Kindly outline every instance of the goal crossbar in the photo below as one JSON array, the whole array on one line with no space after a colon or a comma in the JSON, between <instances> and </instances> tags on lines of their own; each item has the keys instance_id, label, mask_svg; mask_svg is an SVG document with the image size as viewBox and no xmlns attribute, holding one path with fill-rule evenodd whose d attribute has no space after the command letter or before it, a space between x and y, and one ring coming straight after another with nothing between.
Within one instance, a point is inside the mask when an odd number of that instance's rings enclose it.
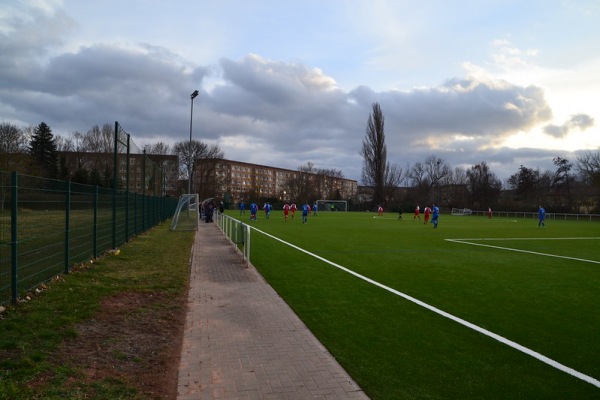
<instances>
[{"instance_id":1,"label":"goal crossbar","mask_svg":"<svg viewBox=\"0 0 600 400\"><path fill-rule=\"evenodd\" d=\"M462 216L470 215L472 214L472 210L467 208L452 208L452 210L451 215Z\"/></svg>"},{"instance_id":2,"label":"goal crossbar","mask_svg":"<svg viewBox=\"0 0 600 400\"><path fill-rule=\"evenodd\" d=\"M316 201L318 211L348 211L347 200L336 200L322 199Z\"/></svg>"}]
</instances>

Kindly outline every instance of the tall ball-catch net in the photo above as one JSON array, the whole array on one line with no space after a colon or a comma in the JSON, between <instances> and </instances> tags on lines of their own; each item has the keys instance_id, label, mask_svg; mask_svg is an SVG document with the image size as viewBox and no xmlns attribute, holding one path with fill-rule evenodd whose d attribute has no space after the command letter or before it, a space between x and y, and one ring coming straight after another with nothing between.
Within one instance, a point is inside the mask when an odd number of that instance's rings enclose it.
<instances>
[{"instance_id":1,"label":"tall ball-catch net","mask_svg":"<svg viewBox=\"0 0 600 400\"><path fill-rule=\"evenodd\" d=\"M200 218L200 207L198 194L185 194L181 196L172 220L171 230L183 231L198 230Z\"/></svg>"}]
</instances>

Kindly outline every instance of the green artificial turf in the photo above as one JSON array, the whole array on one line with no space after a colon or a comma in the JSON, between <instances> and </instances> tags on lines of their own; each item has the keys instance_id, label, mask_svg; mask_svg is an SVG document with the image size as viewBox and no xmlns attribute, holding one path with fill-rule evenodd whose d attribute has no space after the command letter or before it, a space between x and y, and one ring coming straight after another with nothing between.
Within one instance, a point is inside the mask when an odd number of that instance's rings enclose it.
<instances>
[{"instance_id":1,"label":"green artificial turf","mask_svg":"<svg viewBox=\"0 0 600 400\"><path fill-rule=\"evenodd\" d=\"M399 221L393 213L379 218L371 213L322 212L302 225L298 212L294 220L284 221L282 212L274 212L269 219L243 222L385 286L510 340L598 381L600 375L600 226L593 222L547 220L545 229L537 228L537 220L441 215L438 229L409 217ZM251 242L251 261L372 399L447 399L451 398L512 399L585 399L600 398L600 388L546 364L528 355L312 256L252 229ZM462 239L465 243L446 239Z\"/></svg>"}]
</instances>

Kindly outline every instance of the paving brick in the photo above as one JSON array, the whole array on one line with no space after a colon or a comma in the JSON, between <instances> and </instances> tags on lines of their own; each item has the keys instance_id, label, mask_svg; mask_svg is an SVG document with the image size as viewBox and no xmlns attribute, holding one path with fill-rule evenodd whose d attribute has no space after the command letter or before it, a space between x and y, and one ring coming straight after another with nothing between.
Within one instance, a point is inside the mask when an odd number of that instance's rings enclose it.
<instances>
[{"instance_id":1,"label":"paving brick","mask_svg":"<svg viewBox=\"0 0 600 400\"><path fill-rule=\"evenodd\" d=\"M191 263L188 309L178 379L178 400L207 399L231 400L236 399L275 399L279 400L316 398L321 399L369 399L366 395L279 296L266 282L251 264L245 263L216 225L212 224L202 224L196 234Z\"/></svg>"}]
</instances>

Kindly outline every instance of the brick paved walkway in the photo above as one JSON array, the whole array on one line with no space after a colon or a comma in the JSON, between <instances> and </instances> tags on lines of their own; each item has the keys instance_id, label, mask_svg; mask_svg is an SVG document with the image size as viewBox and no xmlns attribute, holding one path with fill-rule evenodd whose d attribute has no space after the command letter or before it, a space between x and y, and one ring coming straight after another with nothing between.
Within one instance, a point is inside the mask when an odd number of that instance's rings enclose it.
<instances>
[{"instance_id":1,"label":"brick paved walkway","mask_svg":"<svg viewBox=\"0 0 600 400\"><path fill-rule=\"evenodd\" d=\"M246 266L240 254L235 252L232 246L214 223L206 224L202 223L197 233L193 250L187 316L179 373L178 390L178 400L247 399L368 399L364 393L278 295L263 279L252 265Z\"/></svg>"}]
</instances>

